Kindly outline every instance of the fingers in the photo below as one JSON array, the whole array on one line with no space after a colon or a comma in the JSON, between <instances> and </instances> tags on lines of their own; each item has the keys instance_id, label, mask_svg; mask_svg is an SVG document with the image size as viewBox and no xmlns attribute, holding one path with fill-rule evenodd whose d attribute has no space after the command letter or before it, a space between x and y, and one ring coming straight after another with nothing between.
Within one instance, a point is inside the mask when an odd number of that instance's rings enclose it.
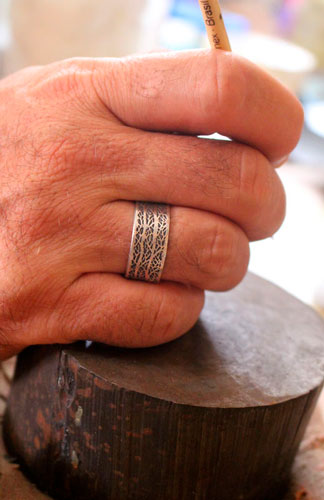
<instances>
[{"instance_id":1,"label":"fingers","mask_svg":"<svg viewBox=\"0 0 324 500\"><path fill-rule=\"evenodd\" d=\"M248 146L226 141L219 141L138 131L121 131L115 135L114 145L104 140L105 125L103 120L97 120L99 133L92 135L93 146L88 149L87 167L78 173L78 183L83 175L88 188L93 185L93 190L103 203L108 199L141 200L166 203L177 206L185 206L210 211L232 220L242 228L250 240L257 240L272 236L281 225L285 215L285 194L281 181L273 167L262 154Z\"/></svg>"},{"instance_id":2,"label":"fingers","mask_svg":"<svg viewBox=\"0 0 324 500\"><path fill-rule=\"evenodd\" d=\"M111 60L99 60L95 72L94 82L99 96L110 110L124 123L133 127L150 130L183 132L196 135L216 132L252 146L264 153L271 161L278 162L293 150L299 139L303 122L303 112L300 103L284 86L253 64L233 54L220 51L200 51L154 54L142 57L133 57L112 62Z\"/></svg>"},{"instance_id":3,"label":"fingers","mask_svg":"<svg viewBox=\"0 0 324 500\"><path fill-rule=\"evenodd\" d=\"M235 224L219 216L210 213L192 209L179 207L171 207L171 218L168 250L162 280L172 281L190 285L198 288L221 291L227 290L237 285L243 278L247 270L249 259L249 242L243 231ZM79 254L78 259L80 272L88 273L93 272L125 273L130 248L135 206L130 202L116 202L111 204L104 206L94 214L87 224L91 231L86 231L87 239L82 235L82 244L83 252Z\"/></svg>"},{"instance_id":4,"label":"fingers","mask_svg":"<svg viewBox=\"0 0 324 500\"><path fill-rule=\"evenodd\" d=\"M273 167L264 156L252 148L223 141L213 141L187 137L167 136L156 134L150 140L150 148L146 148L145 162L138 166L136 180L131 174L128 178L123 172L119 186L119 198L136 200L161 201L178 206L188 206L214 212L230 219L242 227L251 241L265 238L274 234L282 224L285 214L285 193L280 179Z\"/></svg>"},{"instance_id":5,"label":"fingers","mask_svg":"<svg viewBox=\"0 0 324 500\"><path fill-rule=\"evenodd\" d=\"M118 275L98 274L88 274L81 277L68 289L54 311L50 322L47 323L48 332L60 332L62 339L66 342L77 340L87 339L124 347L147 347L161 344L177 338L188 331L197 320L202 309L204 301L204 294L201 290L179 284L166 282L156 285L140 282L131 282Z\"/></svg>"}]
</instances>

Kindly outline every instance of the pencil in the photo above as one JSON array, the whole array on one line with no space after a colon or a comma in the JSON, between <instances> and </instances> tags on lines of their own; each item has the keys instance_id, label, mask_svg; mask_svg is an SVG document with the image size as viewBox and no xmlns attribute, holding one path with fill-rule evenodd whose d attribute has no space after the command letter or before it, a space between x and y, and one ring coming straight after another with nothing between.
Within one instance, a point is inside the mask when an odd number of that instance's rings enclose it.
<instances>
[{"instance_id":1,"label":"pencil","mask_svg":"<svg viewBox=\"0 0 324 500\"><path fill-rule=\"evenodd\" d=\"M216 49L220 49L228 51L231 51L231 47L224 22L220 6L218 0L199 0L200 7L203 14L204 19L210 44L212 48Z\"/></svg>"}]
</instances>

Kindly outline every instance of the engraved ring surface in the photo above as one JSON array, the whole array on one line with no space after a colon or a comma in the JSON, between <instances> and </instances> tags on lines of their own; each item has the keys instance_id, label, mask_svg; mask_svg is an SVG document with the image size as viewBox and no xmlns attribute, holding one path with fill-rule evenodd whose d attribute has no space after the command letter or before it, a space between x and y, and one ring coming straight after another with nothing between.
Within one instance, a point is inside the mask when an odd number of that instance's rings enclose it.
<instances>
[{"instance_id":1,"label":"engraved ring surface","mask_svg":"<svg viewBox=\"0 0 324 500\"><path fill-rule=\"evenodd\" d=\"M159 284L166 259L169 235L170 221L170 206L165 204L152 203L146 202L136 202L133 229L131 244L127 267L125 276L129 279L144 281Z\"/></svg>"}]
</instances>

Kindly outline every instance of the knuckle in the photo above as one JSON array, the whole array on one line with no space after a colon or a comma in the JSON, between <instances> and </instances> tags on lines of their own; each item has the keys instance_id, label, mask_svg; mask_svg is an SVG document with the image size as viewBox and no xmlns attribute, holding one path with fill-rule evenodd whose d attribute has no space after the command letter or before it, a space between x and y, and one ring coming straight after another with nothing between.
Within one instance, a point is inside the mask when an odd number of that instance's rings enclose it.
<instances>
[{"instance_id":1,"label":"knuckle","mask_svg":"<svg viewBox=\"0 0 324 500\"><path fill-rule=\"evenodd\" d=\"M244 219L244 225L251 239L261 239L271 236L279 228L283 221L285 214L285 193L281 182L277 174L266 158L259 152L250 148L246 147L242 149L240 174L238 195L241 203L245 208Z\"/></svg>"},{"instance_id":2,"label":"knuckle","mask_svg":"<svg viewBox=\"0 0 324 500\"><path fill-rule=\"evenodd\" d=\"M167 302L164 294L160 293L157 302L156 300L155 311L151 319L150 329L154 338L158 337L158 341L162 342L169 337L173 329L175 322L175 311L177 308L175 303L172 308Z\"/></svg>"},{"instance_id":3,"label":"knuckle","mask_svg":"<svg viewBox=\"0 0 324 500\"><path fill-rule=\"evenodd\" d=\"M68 120L65 116L60 116L52 110L48 110L46 121L42 118L36 117L31 131L29 137L23 137L16 155L16 165L19 170L20 176L26 181L26 185L33 186L40 185L44 183L52 184L62 179L68 180L76 170L76 166L84 165L86 158L87 148L91 143L91 137L89 133L85 134L83 130L82 125L73 112ZM25 172L20 167L20 162L28 165L28 178ZM23 133L20 129L19 133Z\"/></svg>"},{"instance_id":4,"label":"knuckle","mask_svg":"<svg viewBox=\"0 0 324 500\"><path fill-rule=\"evenodd\" d=\"M45 182L36 186L31 190L22 193L18 193L12 201L11 207L6 208L5 230L3 235L3 239L8 253L8 259L14 259L22 267L31 265L43 267L44 273L47 269L46 259L50 257L52 265L61 261L65 258L63 250L70 244L72 235L79 235L83 228L83 222L91 204L84 192L79 199L79 203L75 204L73 193L66 192L58 182L48 186ZM58 254L54 249L60 246L62 253Z\"/></svg>"},{"instance_id":5,"label":"knuckle","mask_svg":"<svg viewBox=\"0 0 324 500\"><path fill-rule=\"evenodd\" d=\"M71 103L71 97L76 98L84 98L92 89L91 82L93 69L96 61L90 59L72 58L57 62L46 67L42 78L34 87L34 92L36 92L38 97L55 97L58 103Z\"/></svg>"},{"instance_id":6,"label":"knuckle","mask_svg":"<svg viewBox=\"0 0 324 500\"><path fill-rule=\"evenodd\" d=\"M41 240L48 234L49 224L49 220L53 215L51 209L41 206L40 200L31 200L30 198L17 201L13 210L7 220L6 229L6 240L7 246L14 248L17 259L23 259L26 263L31 256L29 252L32 251L35 245L39 245Z\"/></svg>"},{"instance_id":7,"label":"knuckle","mask_svg":"<svg viewBox=\"0 0 324 500\"><path fill-rule=\"evenodd\" d=\"M234 252L235 254L234 262L230 272L219 286L220 291L227 291L232 289L238 285L244 278L247 272L250 258L250 250L248 242L246 237L244 242L240 238L240 243L238 249Z\"/></svg>"},{"instance_id":8,"label":"knuckle","mask_svg":"<svg viewBox=\"0 0 324 500\"><path fill-rule=\"evenodd\" d=\"M206 76L200 90L202 110L204 116L208 115L209 119L206 123L211 122L210 118L210 114L215 112L217 119L226 116L226 120L230 123L232 114L236 114L238 109L244 106L244 100L246 85L246 78L237 57L232 54L225 54L220 57L213 53L206 72ZM214 127L208 132L212 133L215 132Z\"/></svg>"},{"instance_id":9,"label":"knuckle","mask_svg":"<svg viewBox=\"0 0 324 500\"><path fill-rule=\"evenodd\" d=\"M252 210L254 211L261 201L266 204L270 197L271 198L272 181L270 171L267 167L267 161L261 153L251 148L243 147L241 151L240 166L239 191L239 196L246 198L246 201L250 202Z\"/></svg>"},{"instance_id":10,"label":"knuckle","mask_svg":"<svg viewBox=\"0 0 324 500\"><path fill-rule=\"evenodd\" d=\"M249 245L247 237L239 227L229 222L220 232L219 227L210 228L209 235L204 238L204 244L201 248L201 255L199 268L202 273L207 276L212 290L216 286L216 290L228 290L234 287L242 280L246 273L249 261L250 255Z\"/></svg>"},{"instance_id":11,"label":"knuckle","mask_svg":"<svg viewBox=\"0 0 324 500\"><path fill-rule=\"evenodd\" d=\"M274 235L279 229L282 225L284 221L286 213L286 196L284 188L282 183L278 175L274 171L274 180L275 188L273 194L269 211L271 218L271 223L269 224L268 237Z\"/></svg>"},{"instance_id":12,"label":"knuckle","mask_svg":"<svg viewBox=\"0 0 324 500\"><path fill-rule=\"evenodd\" d=\"M128 301L125 305L125 309L127 312L128 319L127 320L128 326L131 330L135 331L138 337L143 337L141 336L147 335L147 329L149 312L147 304L142 304L135 301Z\"/></svg>"},{"instance_id":13,"label":"knuckle","mask_svg":"<svg viewBox=\"0 0 324 500\"><path fill-rule=\"evenodd\" d=\"M215 276L219 279L226 277L230 274L235 263L236 253L233 252L233 239L224 228L221 232L218 227L214 227L209 231L203 246L203 248L200 243L200 253L201 251L200 259L198 259L200 272L211 276Z\"/></svg>"},{"instance_id":14,"label":"knuckle","mask_svg":"<svg viewBox=\"0 0 324 500\"><path fill-rule=\"evenodd\" d=\"M150 313L147 315L145 327L146 333L150 336L150 340L154 343L163 343L167 339L168 339L173 332L176 321L176 312L178 307L175 301L173 303L171 307L164 292L158 289L154 295L153 303L149 309Z\"/></svg>"}]
</instances>

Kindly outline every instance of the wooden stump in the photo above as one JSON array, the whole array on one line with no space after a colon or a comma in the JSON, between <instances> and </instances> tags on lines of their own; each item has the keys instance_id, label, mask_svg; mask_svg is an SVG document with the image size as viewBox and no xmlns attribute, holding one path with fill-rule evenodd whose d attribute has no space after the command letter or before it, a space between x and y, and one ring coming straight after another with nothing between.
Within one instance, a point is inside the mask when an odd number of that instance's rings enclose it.
<instances>
[{"instance_id":1,"label":"wooden stump","mask_svg":"<svg viewBox=\"0 0 324 500\"><path fill-rule=\"evenodd\" d=\"M207 295L206 306L197 325L184 337L166 345L150 349L130 350L94 345L87 348L83 345L30 348L20 355L4 424L6 443L11 452L17 455L27 471L40 487L59 499L127 500L131 499L164 500L280 500L287 489L292 463L322 387L324 375L324 328L322 320L309 308L276 287L250 274L241 286L229 293Z\"/></svg>"}]
</instances>

